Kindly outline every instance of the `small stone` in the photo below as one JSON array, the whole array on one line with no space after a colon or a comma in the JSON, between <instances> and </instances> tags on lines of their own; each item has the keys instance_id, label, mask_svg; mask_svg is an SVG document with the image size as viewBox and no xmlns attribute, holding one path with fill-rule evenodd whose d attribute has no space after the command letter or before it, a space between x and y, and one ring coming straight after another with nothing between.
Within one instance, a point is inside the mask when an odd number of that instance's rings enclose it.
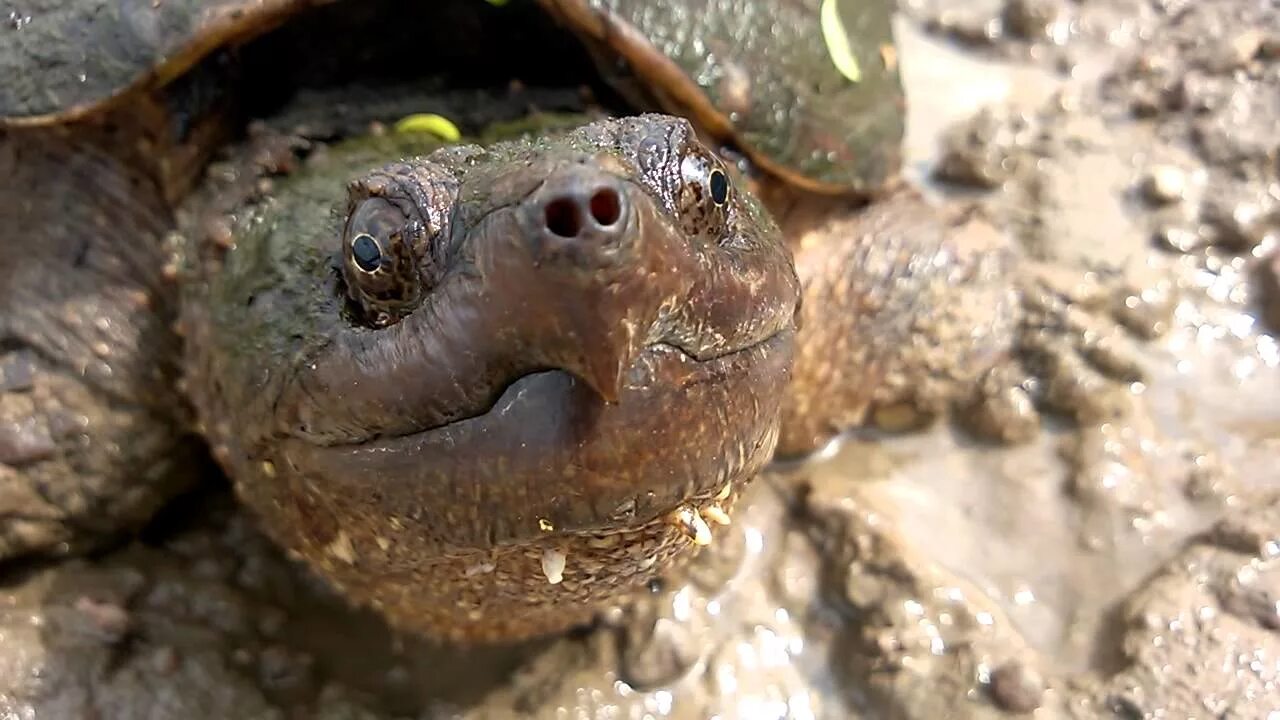
<instances>
[{"instance_id":1,"label":"small stone","mask_svg":"<svg viewBox=\"0 0 1280 720\"><path fill-rule=\"evenodd\" d=\"M309 168L318 168L328 163L331 157L331 154L327 145L319 144L315 146L312 152L307 155L304 161L304 165Z\"/></svg>"},{"instance_id":2,"label":"small stone","mask_svg":"<svg viewBox=\"0 0 1280 720\"><path fill-rule=\"evenodd\" d=\"M1037 671L1018 661L1010 661L999 667L991 674L990 689L993 699L1001 708L1014 713L1029 713L1039 708L1042 702L1045 689L1043 678Z\"/></svg>"},{"instance_id":3,"label":"small stone","mask_svg":"<svg viewBox=\"0 0 1280 720\"><path fill-rule=\"evenodd\" d=\"M205 235L208 241L216 247L223 250L230 250L234 245L234 233L229 219L224 217L216 217L208 220L205 225Z\"/></svg>"},{"instance_id":4,"label":"small stone","mask_svg":"<svg viewBox=\"0 0 1280 720\"><path fill-rule=\"evenodd\" d=\"M948 129L942 137L939 159L932 176L941 181L959 185L984 189L996 188L1011 178L1016 168L1019 148L1029 134L1029 123L1025 118L1003 109L984 108L969 119Z\"/></svg>"},{"instance_id":5,"label":"small stone","mask_svg":"<svg viewBox=\"0 0 1280 720\"><path fill-rule=\"evenodd\" d=\"M1262 39L1258 52L1260 57L1267 60L1272 60L1280 58L1280 34L1272 34Z\"/></svg>"},{"instance_id":6,"label":"small stone","mask_svg":"<svg viewBox=\"0 0 1280 720\"><path fill-rule=\"evenodd\" d=\"M980 437L1007 444L1020 444L1029 442L1039 436L1041 427L1039 414L1029 393L1020 386L1009 384L1000 386L997 379L985 381L978 396L968 411L962 414L960 420L968 429Z\"/></svg>"},{"instance_id":7,"label":"small stone","mask_svg":"<svg viewBox=\"0 0 1280 720\"><path fill-rule=\"evenodd\" d=\"M1057 21L1059 9L1055 0L1009 0L1005 5L1002 19L1005 27L1009 34L1029 40L1043 39L1049 35L1049 27Z\"/></svg>"},{"instance_id":8,"label":"small stone","mask_svg":"<svg viewBox=\"0 0 1280 720\"><path fill-rule=\"evenodd\" d=\"M325 548L328 553L334 557L350 565L355 565L355 550L351 539L345 530L340 530L332 542Z\"/></svg>"},{"instance_id":9,"label":"small stone","mask_svg":"<svg viewBox=\"0 0 1280 720\"><path fill-rule=\"evenodd\" d=\"M672 521L674 525L684 532L694 544L701 546L709 545L712 541L712 534L709 526L702 516L691 507L686 506L673 513Z\"/></svg>"},{"instance_id":10,"label":"small stone","mask_svg":"<svg viewBox=\"0 0 1280 720\"><path fill-rule=\"evenodd\" d=\"M259 679L263 686L275 691L289 693L302 691L311 687L314 681L313 672L314 660L307 654L293 651L281 645L272 645L265 648L258 656L258 669Z\"/></svg>"},{"instance_id":11,"label":"small stone","mask_svg":"<svg viewBox=\"0 0 1280 720\"><path fill-rule=\"evenodd\" d=\"M0 358L0 392L31 390L34 386L34 378L35 356L31 351L17 351Z\"/></svg>"},{"instance_id":12,"label":"small stone","mask_svg":"<svg viewBox=\"0 0 1280 720\"><path fill-rule=\"evenodd\" d=\"M1255 28L1249 28L1235 35L1222 40L1214 58L1214 66L1220 71L1228 71L1246 65L1258 55L1266 38L1261 31Z\"/></svg>"},{"instance_id":13,"label":"small stone","mask_svg":"<svg viewBox=\"0 0 1280 720\"><path fill-rule=\"evenodd\" d=\"M702 516L708 521L724 526L731 525L731 518L722 508L717 505L710 505L701 511Z\"/></svg>"},{"instance_id":14,"label":"small stone","mask_svg":"<svg viewBox=\"0 0 1280 720\"><path fill-rule=\"evenodd\" d=\"M129 632L133 624L129 611L116 602L98 600L82 595L75 603L75 608L89 623L93 633L106 643L113 644L122 640Z\"/></svg>"},{"instance_id":15,"label":"small stone","mask_svg":"<svg viewBox=\"0 0 1280 720\"><path fill-rule=\"evenodd\" d=\"M150 662L155 671L162 674L169 674L176 670L180 664L181 658L176 649L171 646L165 645L154 648L150 656Z\"/></svg>"},{"instance_id":16,"label":"small stone","mask_svg":"<svg viewBox=\"0 0 1280 720\"><path fill-rule=\"evenodd\" d=\"M1173 203L1182 200L1185 196L1187 185L1186 173L1180 168L1170 165L1156 165L1149 169L1142 182L1141 190L1145 199L1150 203L1160 205Z\"/></svg>"},{"instance_id":17,"label":"small stone","mask_svg":"<svg viewBox=\"0 0 1280 720\"><path fill-rule=\"evenodd\" d=\"M567 557L564 552L554 548L549 548L544 550L541 558L541 568L548 582L554 585L562 582L567 562Z\"/></svg>"},{"instance_id":18,"label":"small stone","mask_svg":"<svg viewBox=\"0 0 1280 720\"><path fill-rule=\"evenodd\" d=\"M1258 246L1269 232L1273 231L1273 218L1256 203L1249 201L1208 203L1202 210L1202 219L1214 233L1215 244L1239 252L1246 252Z\"/></svg>"},{"instance_id":19,"label":"small stone","mask_svg":"<svg viewBox=\"0 0 1280 720\"><path fill-rule=\"evenodd\" d=\"M27 464L52 457L56 454L58 447L48 426L40 421L33 415L12 420L0 414L0 463L12 466ZM31 400L23 398L23 404L30 406Z\"/></svg>"},{"instance_id":20,"label":"small stone","mask_svg":"<svg viewBox=\"0 0 1280 720\"><path fill-rule=\"evenodd\" d=\"M1280 332L1280 251L1276 251L1259 263L1257 275L1260 293L1262 320L1275 332Z\"/></svg>"},{"instance_id":21,"label":"small stone","mask_svg":"<svg viewBox=\"0 0 1280 720\"><path fill-rule=\"evenodd\" d=\"M638 689L645 690L675 684L683 678L698 664L703 652L711 652L712 646L694 634L689 625L666 618L659 618L651 624L640 622L633 623L626 631L626 641L620 662L622 678L630 685Z\"/></svg>"},{"instance_id":22,"label":"small stone","mask_svg":"<svg viewBox=\"0 0 1280 720\"><path fill-rule=\"evenodd\" d=\"M902 402L874 408L872 421L878 429L892 433L903 433L920 429L928 424L929 414L921 412L919 408L909 402Z\"/></svg>"},{"instance_id":23,"label":"small stone","mask_svg":"<svg viewBox=\"0 0 1280 720\"><path fill-rule=\"evenodd\" d=\"M1001 19L993 15L991 9L980 3L956 3L947 5L932 23L936 29L966 44L989 45L1001 37L1003 29Z\"/></svg>"}]
</instances>

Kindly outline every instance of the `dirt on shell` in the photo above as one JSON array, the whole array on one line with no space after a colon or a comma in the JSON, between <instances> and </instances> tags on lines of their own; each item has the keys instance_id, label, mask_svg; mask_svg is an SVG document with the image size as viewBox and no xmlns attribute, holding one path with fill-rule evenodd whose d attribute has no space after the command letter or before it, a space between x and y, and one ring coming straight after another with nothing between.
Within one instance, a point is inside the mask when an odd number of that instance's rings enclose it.
<instances>
[{"instance_id":1,"label":"dirt on shell","mask_svg":"<svg viewBox=\"0 0 1280 720\"><path fill-rule=\"evenodd\" d=\"M140 542L101 557L7 571L0 586L0 718L301 718L729 718L1264 717L1280 705L1280 381L1280 260L1280 144L1280 9L1258 2L979 0L962 4L911 0L898 20L899 53L912 107L907 146L910 178L940 202L972 203L1015 238L1029 260L1025 290L1067 299L1125 329L1123 354L1091 344L1092 362L1136 356L1135 379L1122 386L1121 414L1081 424L1052 417L1032 440L1007 447L977 442L942 421L920 432L852 434L809 462L775 469L752 486L725 537L698 558L689 576L655 584L648 595L606 614L594 628L534 643L461 652L393 634L370 613L350 609L267 542L220 489L178 502Z\"/></svg>"}]
</instances>

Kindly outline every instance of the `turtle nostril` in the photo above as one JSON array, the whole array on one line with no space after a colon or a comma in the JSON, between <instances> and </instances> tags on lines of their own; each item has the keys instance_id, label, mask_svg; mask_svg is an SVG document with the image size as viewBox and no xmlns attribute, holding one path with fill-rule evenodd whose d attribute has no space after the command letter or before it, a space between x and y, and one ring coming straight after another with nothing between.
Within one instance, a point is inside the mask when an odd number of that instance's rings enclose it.
<instances>
[{"instance_id":1,"label":"turtle nostril","mask_svg":"<svg viewBox=\"0 0 1280 720\"><path fill-rule=\"evenodd\" d=\"M608 227L619 221L621 214L621 200L616 189L606 187L598 190L592 195L589 204L590 213L595 221L602 227Z\"/></svg>"},{"instance_id":2,"label":"turtle nostril","mask_svg":"<svg viewBox=\"0 0 1280 720\"><path fill-rule=\"evenodd\" d=\"M583 220L581 216L578 204L567 198L559 198L547 204L544 209L544 220L546 228L555 235L566 238L576 237L582 229Z\"/></svg>"}]
</instances>

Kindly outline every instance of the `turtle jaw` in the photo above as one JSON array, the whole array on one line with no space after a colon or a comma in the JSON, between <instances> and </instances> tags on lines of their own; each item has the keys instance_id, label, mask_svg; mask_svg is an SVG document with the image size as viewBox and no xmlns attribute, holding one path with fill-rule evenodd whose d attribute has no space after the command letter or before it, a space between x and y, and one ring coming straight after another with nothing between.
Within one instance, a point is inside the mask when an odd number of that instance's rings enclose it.
<instances>
[{"instance_id":1,"label":"turtle jaw","mask_svg":"<svg viewBox=\"0 0 1280 720\"><path fill-rule=\"evenodd\" d=\"M466 644L515 640L555 632L583 622L604 605L642 589L649 578L674 570L714 537L741 489L769 462L778 438L780 403L788 376L794 333L788 329L748 348L701 362L664 343L645 347L628 369L616 402L609 402L569 373L555 369L517 378L486 413L440 427L354 446L317 446L295 438L279 443L272 456L273 478L258 477L241 487L278 541L297 552L354 601L374 606L400 629Z\"/></svg>"},{"instance_id":2,"label":"turtle jaw","mask_svg":"<svg viewBox=\"0 0 1280 720\"><path fill-rule=\"evenodd\" d=\"M748 481L770 459L776 442L780 402L792 354L793 332L785 331L754 345L712 360L698 361L668 344L647 345L627 369L616 402L609 402L576 377L562 370L537 371L514 380L488 411L442 426L354 445L318 446L294 437L281 443L272 455L276 467L306 480L318 503L335 506L353 502L364 512L422 531L414 543L422 557L582 534L622 532Z\"/></svg>"}]
</instances>

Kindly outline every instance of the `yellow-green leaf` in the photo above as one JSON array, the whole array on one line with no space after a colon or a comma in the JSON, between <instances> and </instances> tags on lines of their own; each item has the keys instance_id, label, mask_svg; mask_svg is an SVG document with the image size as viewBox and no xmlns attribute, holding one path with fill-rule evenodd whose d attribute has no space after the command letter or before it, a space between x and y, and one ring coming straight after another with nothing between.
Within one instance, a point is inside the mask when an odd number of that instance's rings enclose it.
<instances>
[{"instance_id":1,"label":"yellow-green leaf","mask_svg":"<svg viewBox=\"0 0 1280 720\"><path fill-rule=\"evenodd\" d=\"M458 141L461 137L461 133L455 124L441 115L428 113L405 116L394 125L394 131L398 133L413 133L418 132L429 133L449 142Z\"/></svg>"},{"instance_id":2,"label":"yellow-green leaf","mask_svg":"<svg viewBox=\"0 0 1280 720\"><path fill-rule=\"evenodd\" d=\"M827 49L838 71L852 82L856 83L861 81L861 69L849 43L849 38L839 14L838 0L823 0L820 12L820 25Z\"/></svg>"}]
</instances>

